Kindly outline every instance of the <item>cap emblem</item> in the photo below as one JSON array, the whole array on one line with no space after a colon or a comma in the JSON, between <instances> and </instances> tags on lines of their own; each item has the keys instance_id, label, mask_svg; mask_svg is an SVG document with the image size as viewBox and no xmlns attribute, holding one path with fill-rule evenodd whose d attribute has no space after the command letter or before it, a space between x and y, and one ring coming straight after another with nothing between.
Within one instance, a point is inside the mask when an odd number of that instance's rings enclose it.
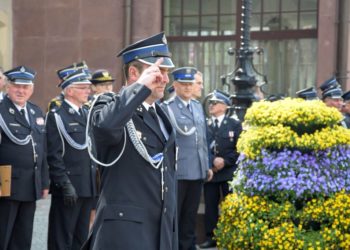
<instances>
[{"instance_id":1,"label":"cap emblem","mask_svg":"<svg viewBox=\"0 0 350 250\"><path fill-rule=\"evenodd\" d=\"M166 35L163 35L162 40L163 43L166 44L167 44L167 40L165 36Z\"/></svg>"}]
</instances>

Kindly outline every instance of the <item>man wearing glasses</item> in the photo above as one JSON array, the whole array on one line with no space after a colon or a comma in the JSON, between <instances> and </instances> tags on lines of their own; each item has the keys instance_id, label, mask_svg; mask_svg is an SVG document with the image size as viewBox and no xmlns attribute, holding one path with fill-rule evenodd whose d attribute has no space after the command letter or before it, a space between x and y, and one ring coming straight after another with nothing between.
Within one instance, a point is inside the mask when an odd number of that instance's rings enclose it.
<instances>
[{"instance_id":1,"label":"man wearing glasses","mask_svg":"<svg viewBox=\"0 0 350 250\"><path fill-rule=\"evenodd\" d=\"M91 91L90 88L91 83L88 79L89 75L84 70L80 69L70 75L58 85L63 89L65 98L60 107L51 110L48 114L46 126L47 130L48 160L51 183L50 189L52 196L49 217L48 249L80 249L88 235L90 215L93 203L93 200L96 195L96 168L90 158L88 153L85 135L85 131L87 119L87 110L83 104L87 102Z\"/></svg>"}]
</instances>

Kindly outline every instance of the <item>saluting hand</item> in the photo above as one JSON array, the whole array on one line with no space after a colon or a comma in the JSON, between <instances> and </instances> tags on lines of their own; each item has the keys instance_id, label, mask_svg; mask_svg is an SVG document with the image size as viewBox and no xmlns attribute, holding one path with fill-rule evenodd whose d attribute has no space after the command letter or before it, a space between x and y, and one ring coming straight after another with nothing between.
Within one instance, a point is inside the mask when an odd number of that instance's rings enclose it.
<instances>
[{"instance_id":1,"label":"saluting hand","mask_svg":"<svg viewBox=\"0 0 350 250\"><path fill-rule=\"evenodd\" d=\"M150 89L152 90L159 86L157 85L163 81L163 76L159 67L163 61L163 58L159 58L154 64L144 70L140 76L137 82L144 85Z\"/></svg>"}]
</instances>

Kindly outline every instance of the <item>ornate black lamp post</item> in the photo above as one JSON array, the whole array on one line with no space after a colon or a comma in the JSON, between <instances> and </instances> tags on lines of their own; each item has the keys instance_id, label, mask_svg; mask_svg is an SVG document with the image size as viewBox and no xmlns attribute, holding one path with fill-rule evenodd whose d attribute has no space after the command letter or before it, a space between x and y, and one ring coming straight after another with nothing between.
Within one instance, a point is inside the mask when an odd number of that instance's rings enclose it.
<instances>
[{"instance_id":1,"label":"ornate black lamp post","mask_svg":"<svg viewBox=\"0 0 350 250\"><path fill-rule=\"evenodd\" d=\"M237 60L237 66L235 70L229 75L229 79L235 87L235 93L231 97L232 103L234 107L236 114L240 120L243 120L246 112L247 108L251 106L252 102L257 100L256 96L254 95L257 84L257 80L256 75L258 74L253 65L253 54L262 52L260 49L254 49L250 47L250 18L251 14L252 0L242 0L242 26L241 30L242 32L241 39L240 48L236 50L231 47L228 51L229 55L233 55L236 54ZM264 77L265 82L267 77Z\"/></svg>"}]
</instances>

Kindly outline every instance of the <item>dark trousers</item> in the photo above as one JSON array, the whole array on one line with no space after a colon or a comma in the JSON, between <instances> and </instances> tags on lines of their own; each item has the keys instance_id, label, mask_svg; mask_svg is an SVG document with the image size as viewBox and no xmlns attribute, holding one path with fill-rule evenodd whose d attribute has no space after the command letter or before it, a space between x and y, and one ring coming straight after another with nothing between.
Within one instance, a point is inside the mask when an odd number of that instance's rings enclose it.
<instances>
[{"instance_id":1,"label":"dark trousers","mask_svg":"<svg viewBox=\"0 0 350 250\"><path fill-rule=\"evenodd\" d=\"M89 226L90 214L93 204L93 198L78 198L77 203L73 206L68 206L64 205L63 201L63 197L52 197L51 201L51 205L49 215L48 245L48 250L63 250L61 249L77 250L81 248L84 242L88 238Z\"/></svg>"},{"instance_id":2,"label":"dark trousers","mask_svg":"<svg viewBox=\"0 0 350 250\"><path fill-rule=\"evenodd\" d=\"M230 191L229 190L229 186L226 180L223 182L208 182L204 184L204 188L205 210L205 218L204 216L205 222L206 235L208 239L212 239L213 235L214 237L213 231L217 225L219 212L219 204L222 198L228 195Z\"/></svg>"},{"instance_id":3,"label":"dark trousers","mask_svg":"<svg viewBox=\"0 0 350 250\"><path fill-rule=\"evenodd\" d=\"M196 220L200 199L203 184L203 180L178 180L178 219L179 241L179 250L190 250L195 249L196 238L195 233Z\"/></svg>"},{"instance_id":4,"label":"dark trousers","mask_svg":"<svg viewBox=\"0 0 350 250\"><path fill-rule=\"evenodd\" d=\"M24 202L18 201L9 200L0 198L0 250L30 250L31 246L32 239L33 225L34 216L36 205L35 201Z\"/></svg>"}]
</instances>

